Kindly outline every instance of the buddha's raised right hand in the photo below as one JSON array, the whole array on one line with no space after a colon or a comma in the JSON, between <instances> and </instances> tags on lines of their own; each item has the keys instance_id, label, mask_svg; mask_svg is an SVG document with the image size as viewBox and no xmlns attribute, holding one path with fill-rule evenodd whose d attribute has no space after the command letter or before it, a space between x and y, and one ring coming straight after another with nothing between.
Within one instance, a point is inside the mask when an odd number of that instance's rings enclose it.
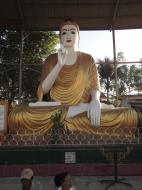
<instances>
[{"instance_id":1,"label":"buddha's raised right hand","mask_svg":"<svg viewBox=\"0 0 142 190\"><path fill-rule=\"evenodd\" d=\"M67 49L63 47L61 47L58 51L58 59L57 63L46 77L41 84L41 88L43 92L43 94L47 94L49 92L53 85L55 81L58 76L59 73L66 62L67 57L67 53L68 53Z\"/></svg>"},{"instance_id":2,"label":"buddha's raised right hand","mask_svg":"<svg viewBox=\"0 0 142 190\"><path fill-rule=\"evenodd\" d=\"M58 51L58 64L63 65L61 66L65 65L67 57L68 51L63 45L62 45L60 49Z\"/></svg>"}]
</instances>

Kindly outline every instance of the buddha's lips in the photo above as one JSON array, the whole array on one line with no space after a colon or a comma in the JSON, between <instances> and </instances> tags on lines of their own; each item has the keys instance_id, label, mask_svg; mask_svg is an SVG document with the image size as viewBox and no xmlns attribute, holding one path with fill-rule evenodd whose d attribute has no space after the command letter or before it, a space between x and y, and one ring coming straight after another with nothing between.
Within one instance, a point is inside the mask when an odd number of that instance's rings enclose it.
<instances>
[{"instance_id":1,"label":"buddha's lips","mask_svg":"<svg viewBox=\"0 0 142 190\"><path fill-rule=\"evenodd\" d=\"M71 40L66 40L66 42L71 42Z\"/></svg>"}]
</instances>

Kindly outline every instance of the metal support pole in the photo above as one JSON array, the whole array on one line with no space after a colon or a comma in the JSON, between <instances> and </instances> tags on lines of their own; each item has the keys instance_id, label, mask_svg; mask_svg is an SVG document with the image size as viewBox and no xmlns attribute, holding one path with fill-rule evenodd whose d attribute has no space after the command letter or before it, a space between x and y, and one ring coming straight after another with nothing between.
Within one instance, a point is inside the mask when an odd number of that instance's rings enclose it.
<instances>
[{"instance_id":1,"label":"metal support pole","mask_svg":"<svg viewBox=\"0 0 142 190\"><path fill-rule=\"evenodd\" d=\"M24 27L24 18L21 2L21 0L16 0L17 4L17 11L19 16L20 28L20 53L19 57L20 55L19 60L20 58L19 63L19 86L18 101L20 105L22 101L21 102L22 98L21 100L22 92L22 77L23 79L22 74L22 69L23 53L24 39L23 35Z\"/></svg>"},{"instance_id":2,"label":"metal support pole","mask_svg":"<svg viewBox=\"0 0 142 190\"><path fill-rule=\"evenodd\" d=\"M116 52L115 37L115 31L112 27L112 32L113 46L113 54L114 60L113 58L114 62L114 66L115 80L115 85L116 95L116 99L115 106L118 106L118 95L119 93L117 81L117 65Z\"/></svg>"},{"instance_id":3,"label":"metal support pole","mask_svg":"<svg viewBox=\"0 0 142 190\"><path fill-rule=\"evenodd\" d=\"M23 45L24 41L23 32L21 29L20 34L21 32L20 39L20 46L21 44L20 49L20 53L19 68L19 88L18 101L20 105L21 103L22 89L22 77L23 79L22 74L22 65L23 53L23 49L24 43Z\"/></svg>"}]
</instances>

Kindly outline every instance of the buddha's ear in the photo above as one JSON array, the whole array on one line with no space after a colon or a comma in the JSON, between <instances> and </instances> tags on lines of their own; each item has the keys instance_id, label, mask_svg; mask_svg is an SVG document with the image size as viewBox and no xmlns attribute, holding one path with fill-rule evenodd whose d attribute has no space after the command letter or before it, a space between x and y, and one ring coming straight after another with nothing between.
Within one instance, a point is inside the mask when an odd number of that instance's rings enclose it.
<instances>
[{"instance_id":1,"label":"buddha's ear","mask_svg":"<svg viewBox=\"0 0 142 190\"><path fill-rule=\"evenodd\" d=\"M79 49L80 39L80 37L78 33L75 45L76 49Z\"/></svg>"}]
</instances>

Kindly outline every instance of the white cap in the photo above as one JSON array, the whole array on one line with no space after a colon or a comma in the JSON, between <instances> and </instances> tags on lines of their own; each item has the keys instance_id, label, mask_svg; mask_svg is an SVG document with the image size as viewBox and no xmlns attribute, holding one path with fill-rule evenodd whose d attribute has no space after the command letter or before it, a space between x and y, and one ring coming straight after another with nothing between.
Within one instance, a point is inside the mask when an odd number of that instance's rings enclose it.
<instances>
[{"instance_id":1,"label":"white cap","mask_svg":"<svg viewBox=\"0 0 142 190\"><path fill-rule=\"evenodd\" d=\"M34 174L32 169L28 168L27 168L23 169L23 171L21 173L21 179L31 179L32 178Z\"/></svg>"}]
</instances>

